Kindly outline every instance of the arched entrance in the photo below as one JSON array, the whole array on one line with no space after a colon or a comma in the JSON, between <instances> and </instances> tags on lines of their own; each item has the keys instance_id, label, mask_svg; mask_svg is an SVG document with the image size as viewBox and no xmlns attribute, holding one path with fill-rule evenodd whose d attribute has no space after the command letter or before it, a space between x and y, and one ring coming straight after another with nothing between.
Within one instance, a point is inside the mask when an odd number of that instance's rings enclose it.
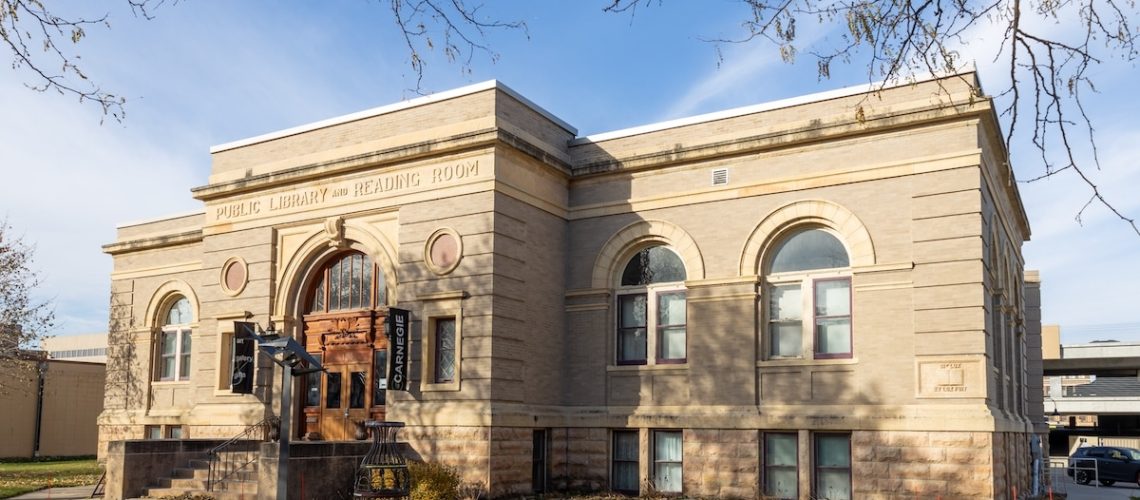
<instances>
[{"instance_id":1,"label":"arched entrance","mask_svg":"<svg viewBox=\"0 0 1140 500\"><path fill-rule=\"evenodd\" d=\"M332 255L317 268L304 291L302 318L302 342L308 352L321 361L327 372L306 375L300 400L302 418L299 432L302 436L330 440L353 440L355 424L369 419L384 420L387 358L387 341L384 328L387 311L387 290L383 272L369 256L359 251L351 250Z\"/></svg>"}]
</instances>

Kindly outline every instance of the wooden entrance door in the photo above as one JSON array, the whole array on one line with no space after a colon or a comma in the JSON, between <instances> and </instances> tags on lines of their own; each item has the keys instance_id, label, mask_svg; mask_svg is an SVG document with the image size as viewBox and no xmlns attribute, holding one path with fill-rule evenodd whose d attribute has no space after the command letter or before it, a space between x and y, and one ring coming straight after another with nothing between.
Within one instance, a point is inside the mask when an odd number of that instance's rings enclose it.
<instances>
[{"instance_id":1,"label":"wooden entrance door","mask_svg":"<svg viewBox=\"0 0 1140 500\"><path fill-rule=\"evenodd\" d=\"M346 313L307 315L304 319L306 349L321 360L326 372L313 374L306 380L302 402L303 423L299 431L300 436L328 440L353 440L356 423L370 419L383 420L385 415L386 363L387 340L384 334L384 311L369 310Z\"/></svg>"},{"instance_id":2,"label":"wooden entrance door","mask_svg":"<svg viewBox=\"0 0 1140 500\"><path fill-rule=\"evenodd\" d=\"M369 409L368 394L370 368L368 364L360 363L347 363L329 366L325 376L324 399L322 403L320 422L320 433L326 440L353 440L355 423L369 419Z\"/></svg>"}]
</instances>

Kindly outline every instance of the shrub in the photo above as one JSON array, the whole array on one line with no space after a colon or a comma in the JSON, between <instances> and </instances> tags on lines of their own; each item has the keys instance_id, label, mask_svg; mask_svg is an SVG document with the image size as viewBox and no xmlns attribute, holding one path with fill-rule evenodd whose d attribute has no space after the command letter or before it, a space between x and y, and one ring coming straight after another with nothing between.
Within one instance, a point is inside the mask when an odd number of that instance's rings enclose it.
<instances>
[{"instance_id":1,"label":"shrub","mask_svg":"<svg viewBox=\"0 0 1140 500\"><path fill-rule=\"evenodd\" d=\"M457 473L453 468L437 463L411 462L409 466L409 472L411 476L411 490L410 494L411 500L457 500L460 481Z\"/></svg>"}]
</instances>

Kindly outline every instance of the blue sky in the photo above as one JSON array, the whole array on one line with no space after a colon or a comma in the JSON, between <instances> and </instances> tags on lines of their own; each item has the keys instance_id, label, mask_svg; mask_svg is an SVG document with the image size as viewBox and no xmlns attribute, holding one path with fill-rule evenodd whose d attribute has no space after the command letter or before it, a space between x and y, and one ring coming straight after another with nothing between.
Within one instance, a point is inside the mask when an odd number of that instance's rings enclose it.
<instances>
[{"instance_id":1,"label":"blue sky","mask_svg":"<svg viewBox=\"0 0 1140 500\"><path fill-rule=\"evenodd\" d=\"M201 209L188 190L207 183L210 146L416 97L408 55L383 3L360 0L337 2L181 2L161 7L150 21L133 16L123 2L60 2L61 13L110 14L111 29L91 28L77 48L85 71L102 86L128 97L126 121L101 123L99 110L67 96L35 93L23 88L29 74L0 67L0 214L37 249L37 266L45 280L41 295L55 302L60 334L103 331L106 327L111 260L99 247L114 240L116 224ZM487 15L526 20L530 38L517 31L491 33L487 41L501 56L496 63L478 53L469 69L429 54L423 88L436 92L497 78L571 124L586 135L868 82L864 65L833 67L831 80L818 81L814 60L802 56L794 66L781 62L773 45L758 43L726 46L719 65L714 46L700 39L734 36L747 11L734 1L672 2L638 9L636 17L601 13L605 0L539 2L510 0L488 2ZM1044 321L1061 324L1066 343L1106 337L1140 341L1140 238L1100 207L1089 208L1082 227L1072 219L1088 196L1073 177L1063 176L1020 186L1034 234L1024 249L1028 268L1040 270L1044 281ZM1132 216L1140 216L1140 171L1134 159L1140 139L1133 88L1137 69L1133 63L1111 62L1094 70L1100 92L1090 105L1098 130L1103 170L1092 174L1113 202ZM962 50L965 60L976 59L986 89L993 94L1005 86L1005 72L991 61L999 30L982 28ZM1021 180L1037 175L1041 165L1032 150L1015 143L1012 160ZM801 39L812 40L827 36L818 27L801 27ZM1065 33L1066 25L1045 26L1048 31Z\"/></svg>"}]
</instances>

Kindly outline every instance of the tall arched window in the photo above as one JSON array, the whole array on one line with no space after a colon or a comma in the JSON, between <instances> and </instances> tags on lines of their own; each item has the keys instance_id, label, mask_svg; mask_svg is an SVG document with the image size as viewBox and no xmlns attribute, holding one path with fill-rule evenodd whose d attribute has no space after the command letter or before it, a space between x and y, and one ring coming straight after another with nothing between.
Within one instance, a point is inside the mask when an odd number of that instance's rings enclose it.
<instances>
[{"instance_id":1,"label":"tall arched window","mask_svg":"<svg viewBox=\"0 0 1140 500\"><path fill-rule=\"evenodd\" d=\"M159 381L181 381L189 379L191 364L191 323L193 322L190 302L186 297L180 296L172 301L163 318L163 325L160 336L159 355L157 377Z\"/></svg>"},{"instance_id":2,"label":"tall arched window","mask_svg":"<svg viewBox=\"0 0 1140 500\"><path fill-rule=\"evenodd\" d=\"M684 363L686 359L686 297L683 282L686 278L686 271L683 263L676 253L663 246L653 246L641 250L632 256L624 268L617 291L618 319L616 342L616 360L618 364L646 364L651 351L657 363Z\"/></svg>"},{"instance_id":3,"label":"tall arched window","mask_svg":"<svg viewBox=\"0 0 1140 500\"><path fill-rule=\"evenodd\" d=\"M319 313L368 309L386 304L386 289L383 274L368 255L354 251L339 256L326 263L321 270L309 302L308 313Z\"/></svg>"},{"instance_id":4,"label":"tall arched window","mask_svg":"<svg viewBox=\"0 0 1140 500\"><path fill-rule=\"evenodd\" d=\"M815 359L852 357L851 312L852 301L849 257L844 245L829 231L817 228L808 228L791 233L775 246L767 269L768 299L767 317L768 321L767 355L769 359L802 358L805 352L812 352Z\"/></svg>"}]
</instances>

